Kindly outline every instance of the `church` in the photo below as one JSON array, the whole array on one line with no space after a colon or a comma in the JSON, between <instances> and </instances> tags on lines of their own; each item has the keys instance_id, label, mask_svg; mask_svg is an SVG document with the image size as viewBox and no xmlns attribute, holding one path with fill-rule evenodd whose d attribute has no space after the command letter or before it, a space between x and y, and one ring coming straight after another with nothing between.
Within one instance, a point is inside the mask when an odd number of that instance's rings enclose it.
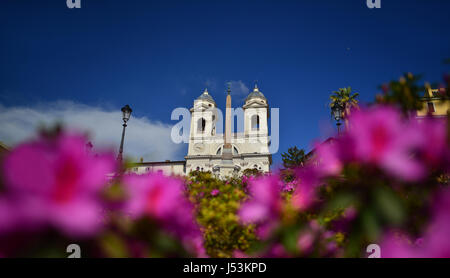
<instances>
[{"instance_id":1,"label":"church","mask_svg":"<svg viewBox=\"0 0 450 278\"><path fill-rule=\"evenodd\" d=\"M231 89L227 90L225 117L225 127L223 133L218 133L223 125L219 116L218 108L214 99L209 93L207 89L195 100L191 109L191 119L188 152L184 161L146 162L135 163L130 170L137 173L142 173L154 171L161 171L168 175L186 175L193 171L209 171L219 178L239 176L247 169L255 169L261 172L269 172L272 159L269 149L268 121L269 115L269 106L266 98L256 85L246 98L242 107L243 117L237 117L237 121L243 121L243 132L234 132L233 123L235 116L232 106Z\"/></svg>"}]
</instances>

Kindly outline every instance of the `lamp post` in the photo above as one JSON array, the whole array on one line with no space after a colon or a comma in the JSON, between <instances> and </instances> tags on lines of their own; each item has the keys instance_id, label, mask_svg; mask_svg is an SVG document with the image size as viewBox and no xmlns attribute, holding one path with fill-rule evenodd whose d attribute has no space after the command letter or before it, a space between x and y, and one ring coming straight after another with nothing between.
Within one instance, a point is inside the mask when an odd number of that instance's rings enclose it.
<instances>
[{"instance_id":1,"label":"lamp post","mask_svg":"<svg viewBox=\"0 0 450 278\"><path fill-rule=\"evenodd\" d=\"M122 135L119 152L117 159L117 160L121 162L123 158L123 146L124 142L125 130L127 126L127 123L130 118L132 111L132 110L129 105L125 105L125 106L121 108L121 109L123 116L123 123L124 121Z\"/></svg>"},{"instance_id":2,"label":"lamp post","mask_svg":"<svg viewBox=\"0 0 450 278\"><path fill-rule=\"evenodd\" d=\"M338 132L338 136L340 134L340 130L341 122L342 115L344 108L341 103L337 102L336 102L332 105L331 109L332 115L336 121L337 128Z\"/></svg>"}]
</instances>

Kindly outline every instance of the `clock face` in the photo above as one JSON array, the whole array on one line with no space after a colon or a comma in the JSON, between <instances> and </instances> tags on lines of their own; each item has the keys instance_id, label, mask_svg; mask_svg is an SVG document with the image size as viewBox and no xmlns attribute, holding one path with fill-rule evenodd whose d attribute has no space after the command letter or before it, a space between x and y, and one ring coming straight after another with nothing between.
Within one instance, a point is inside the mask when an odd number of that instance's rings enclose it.
<instances>
[{"instance_id":1,"label":"clock face","mask_svg":"<svg viewBox=\"0 0 450 278\"><path fill-rule=\"evenodd\" d=\"M204 144L200 143L198 143L194 145L194 147L195 151L200 152L202 152L204 149Z\"/></svg>"}]
</instances>

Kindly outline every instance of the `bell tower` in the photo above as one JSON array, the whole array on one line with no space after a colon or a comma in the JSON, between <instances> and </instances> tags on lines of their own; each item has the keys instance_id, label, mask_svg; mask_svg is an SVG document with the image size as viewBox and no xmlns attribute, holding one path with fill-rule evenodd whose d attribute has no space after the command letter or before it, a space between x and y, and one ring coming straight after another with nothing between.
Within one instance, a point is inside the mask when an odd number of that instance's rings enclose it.
<instances>
[{"instance_id":1,"label":"bell tower","mask_svg":"<svg viewBox=\"0 0 450 278\"><path fill-rule=\"evenodd\" d=\"M269 108L267 100L263 94L259 90L256 83L253 91L248 95L243 106L245 122L244 123L244 131L246 138L268 137L268 124Z\"/></svg>"},{"instance_id":2,"label":"bell tower","mask_svg":"<svg viewBox=\"0 0 450 278\"><path fill-rule=\"evenodd\" d=\"M216 104L213 98L209 93L206 88L205 90L194 102L194 106L190 110L191 114L190 135L188 155L197 155L202 154L205 150L205 143L210 140L211 136L213 136L215 132L215 114Z\"/></svg>"}]
</instances>

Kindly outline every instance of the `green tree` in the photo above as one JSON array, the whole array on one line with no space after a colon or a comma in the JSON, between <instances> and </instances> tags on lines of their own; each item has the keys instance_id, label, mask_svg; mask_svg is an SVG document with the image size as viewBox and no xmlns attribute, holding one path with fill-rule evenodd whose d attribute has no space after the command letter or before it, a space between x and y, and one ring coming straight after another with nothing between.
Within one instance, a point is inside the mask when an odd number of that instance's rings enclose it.
<instances>
[{"instance_id":1,"label":"green tree","mask_svg":"<svg viewBox=\"0 0 450 278\"><path fill-rule=\"evenodd\" d=\"M422 77L410 73L406 73L397 81L393 80L387 84L382 85L381 88L383 90L383 94L377 95L377 103L382 104L389 104L394 105L398 107L407 115L411 113L414 113L422 108L423 104L421 100L421 96L425 90L424 86L417 84Z\"/></svg>"},{"instance_id":2,"label":"green tree","mask_svg":"<svg viewBox=\"0 0 450 278\"><path fill-rule=\"evenodd\" d=\"M294 168L299 166L303 166L306 160L306 157L305 152L303 149L299 149L295 146L291 148L289 148L287 152L280 154L282 155L283 165L286 169L289 169Z\"/></svg>"}]
</instances>

